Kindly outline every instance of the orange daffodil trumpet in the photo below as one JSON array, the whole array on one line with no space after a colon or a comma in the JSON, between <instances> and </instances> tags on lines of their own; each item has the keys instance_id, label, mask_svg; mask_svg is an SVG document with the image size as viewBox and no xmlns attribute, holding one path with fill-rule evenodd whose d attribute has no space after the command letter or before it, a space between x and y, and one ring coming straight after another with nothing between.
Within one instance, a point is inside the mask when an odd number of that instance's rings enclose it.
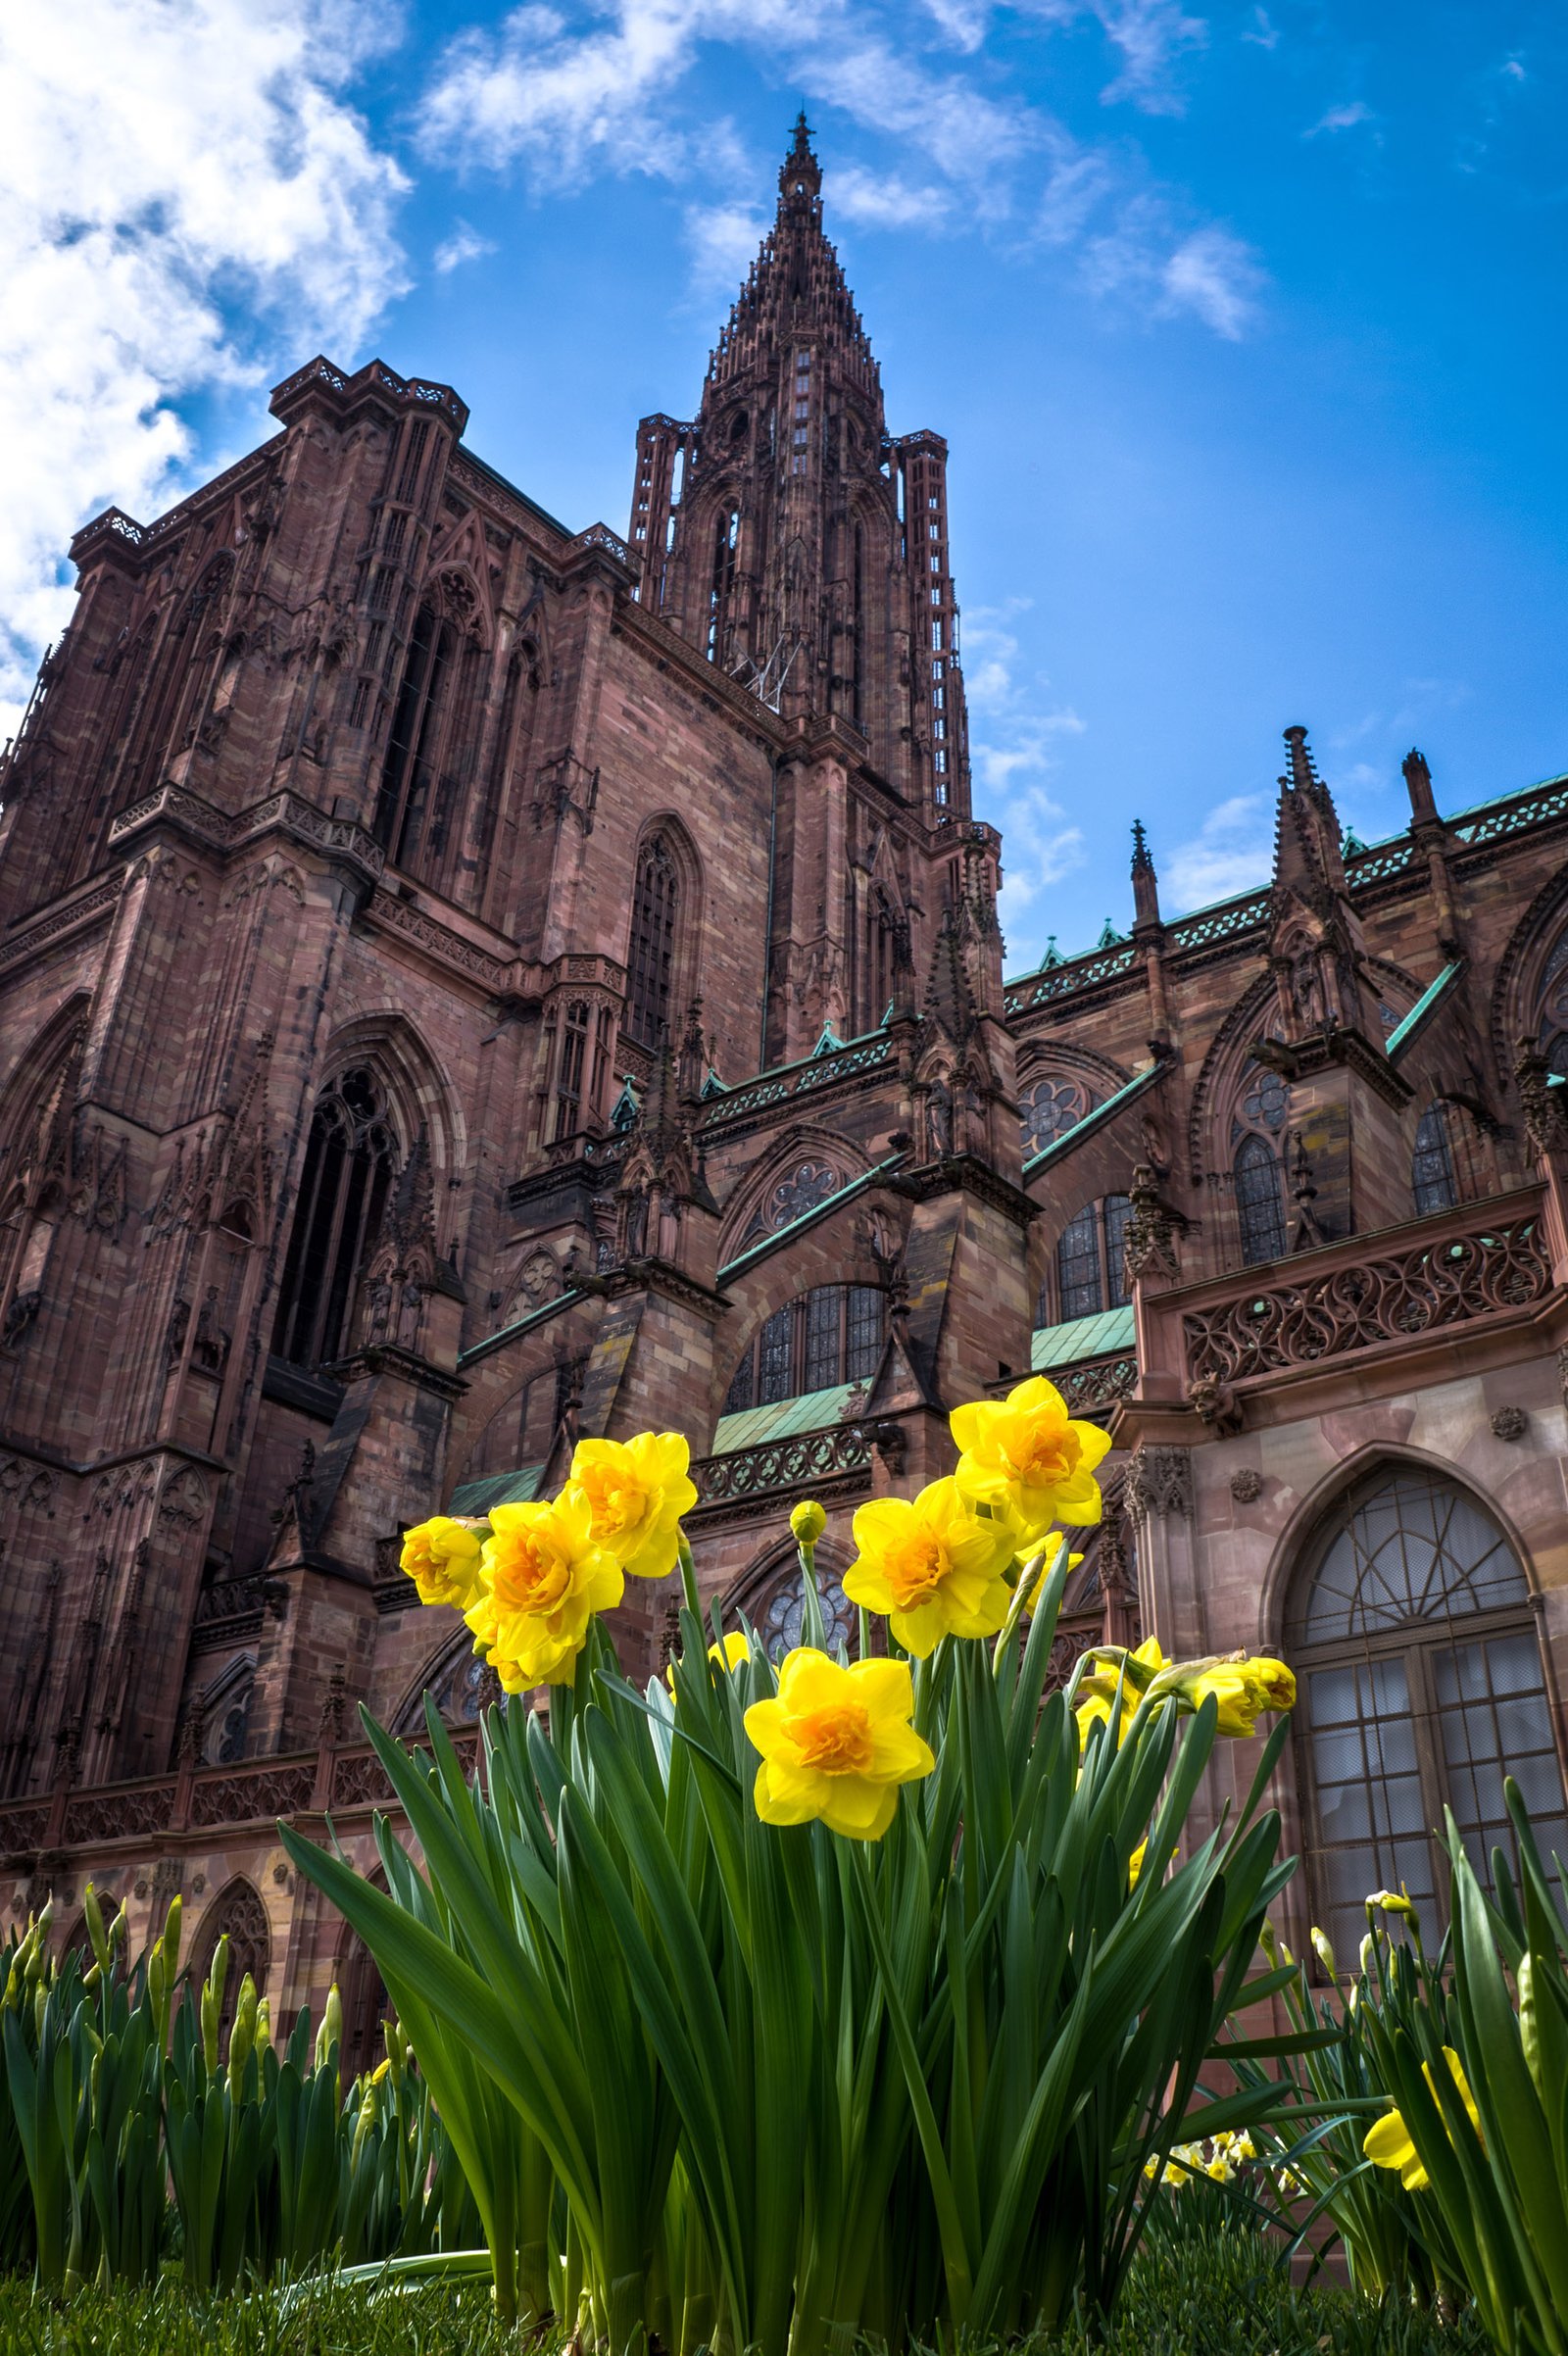
<instances>
[{"instance_id":1,"label":"orange daffodil trumpet","mask_svg":"<svg viewBox=\"0 0 1568 2356\"><path fill-rule=\"evenodd\" d=\"M955 1408L950 1419L952 1433L962 1454L955 1477L965 1499L1012 1519L1019 1550L1041 1538L1054 1522L1085 1527L1100 1521L1103 1504L1094 1471L1110 1447L1108 1434L1094 1425L1070 1419L1063 1398L1044 1377L1034 1377L1015 1387L1004 1401L976 1401Z\"/></svg>"},{"instance_id":2,"label":"orange daffodil trumpet","mask_svg":"<svg viewBox=\"0 0 1568 2356\"><path fill-rule=\"evenodd\" d=\"M761 1757L755 1784L755 1805L764 1823L794 1826L820 1819L831 1831L860 1841L879 1840L893 1822L899 1786L931 1774L936 1760L928 1743L912 1730L913 1683L906 1661L870 1658L844 1666L814 1648L791 1650L780 1666L776 1696L751 1704L745 1715L746 1734Z\"/></svg>"},{"instance_id":3,"label":"orange daffodil trumpet","mask_svg":"<svg viewBox=\"0 0 1568 2356\"><path fill-rule=\"evenodd\" d=\"M852 1601L888 1616L893 1637L916 1657L927 1657L945 1634L976 1639L995 1635L1005 1622L1013 1592L1003 1575L1015 1553L1015 1536L1008 1522L979 1517L961 1496L957 1482L951 1477L929 1484L912 1499L883 1497L858 1507L852 1526L858 1553L843 1581L844 1595Z\"/></svg>"}]
</instances>

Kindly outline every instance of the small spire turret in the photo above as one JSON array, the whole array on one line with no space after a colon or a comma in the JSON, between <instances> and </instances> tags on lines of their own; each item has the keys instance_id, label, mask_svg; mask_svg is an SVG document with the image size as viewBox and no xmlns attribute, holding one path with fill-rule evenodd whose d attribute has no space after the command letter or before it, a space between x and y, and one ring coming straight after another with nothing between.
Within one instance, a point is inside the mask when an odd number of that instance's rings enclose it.
<instances>
[{"instance_id":1,"label":"small spire turret","mask_svg":"<svg viewBox=\"0 0 1568 2356\"><path fill-rule=\"evenodd\" d=\"M1157 876L1148 843L1146 831L1142 819L1135 819L1132 830L1134 847L1131 867L1135 908L1135 926L1157 925L1161 922L1157 895Z\"/></svg>"}]
</instances>

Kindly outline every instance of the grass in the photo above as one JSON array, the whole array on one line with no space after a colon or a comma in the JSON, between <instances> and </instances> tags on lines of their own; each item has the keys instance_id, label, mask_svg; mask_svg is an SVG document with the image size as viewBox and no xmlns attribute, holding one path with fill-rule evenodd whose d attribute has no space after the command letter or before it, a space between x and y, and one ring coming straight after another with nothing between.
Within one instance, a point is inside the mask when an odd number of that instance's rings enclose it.
<instances>
[{"instance_id":1,"label":"grass","mask_svg":"<svg viewBox=\"0 0 1568 2356\"><path fill-rule=\"evenodd\" d=\"M476 2287L427 2285L379 2294L324 2277L287 2293L271 2285L249 2297L201 2298L171 2276L153 2289L83 2290L65 2300L33 2295L29 2282L16 2278L0 2280L0 2356L515 2356L520 2341L496 2324L487 2292ZM1141 2254L1112 2326L1101 2340L1075 2321L1051 2347L1051 2356L1485 2356L1486 2343L1471 2316L1447 2322L1409 2304L1373 2305L1330 2284L1296 2290L1282 2278L1269 2247L1255 2235L1226 2231L1184 2237ZM1027 2356L1027 2342L1007 2356Z\"/></svg>"}]
</instances>

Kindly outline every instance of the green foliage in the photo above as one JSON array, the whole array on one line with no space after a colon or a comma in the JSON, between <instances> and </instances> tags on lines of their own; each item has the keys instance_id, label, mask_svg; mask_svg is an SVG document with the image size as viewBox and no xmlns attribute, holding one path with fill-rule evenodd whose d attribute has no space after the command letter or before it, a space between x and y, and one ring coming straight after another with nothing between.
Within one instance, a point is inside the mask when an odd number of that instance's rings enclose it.
<instances>
[{"instance_id":1,"label":"green foliage","mask_svg":"<svg viewBox=\"0 0 1568 2356\"><path fill-rule=\"evenodd\" d=\"M20 2279L0 2280L0 2347L13 2356L514 2356L518 2335L499 2321L487 2283L409 2283L396 2290L325 2277L289 2289L262 2288L244 2298L192 2293L174 2277L149 2287L82 2288L63 2299L37 2295ZM1372 2302L1332 2287L1293 2290L1273 2246L1223 2224L1179 2249L1149 2247L1137 2257L1119 2313L1101 2335L1079 2317L1068 2317L1057 2339L1018 2343L1011 2356L1149 2356L1170 2350L1180 2356L1481 2356L1486 2344L1472 2314L1446 2324L1431 2313L1395 2300ZM564 2333L543 2335L537 2356L558 2356ZM975 2343L967 2356L993 2356L984 2343Z\"/></svg>"},{"instance_id":2,"label":"green foliage","mask_svg":"<svg viewBox=\"0 0 1568 2356\"><path fill-rule=\"evenodd\" d=\"M338 2082L335 1993L313 2049L309 2015L301 2015L283 2054L270 2043L267 2009L246 1978L224 2053L219 2045L228 1943L220 1941L205 1986L180 1983L178 1900L148 1956L127 1968L123 1909L107 1931L90 1887L84 1903L92 1961L74 1952L57 1964L49 1955L49 1913L0 1952L0 2272L30 2271L41 2284L153 2283L174 2249L189 2285L205 2291L335 2256L350 2263L472 2244L480 2236L477 2213L401 2029L388 2026L386 2063L343 2093Z\"/></svg>"},{"instance_id":3,"label":"green foliage","mask_svg":"<svg viewBox=\"0 0 1568 2356\"><path fill-rule=\"evenodd\" d=\"M1082 1763L1068 1695L1043 1697L1064 1570L1053 1577L1024 1645L945 1642L915 1669L916 1728L936 1749L936 1773L904 1791L891 1831L870 1848L809 1825L778 1829L758 1820L744 1711L774 1688L760 1645L736 1673L710 1662L689 1591L673 1691L627 1687L598 1623L546 1721L517 1707L484 1722L484 1775L468 1785L437 1715L427 1710L428 1751L410 1751L367 1721L425 1862L422 1872L382 1826L386 1893L284 1827L288 1852L367 1939L411 2036L479 2203L502 2315L562 2319L615 2354L655 2334L665 2349L839 2350L863 2332L898 2349L918 2336L971 2339L1054 2327L1075 2307L1108 2313L1137 2248L1152 2190L1144 2166L1182 2136L1265 2118L1282 2097L1270 2077L1207 2103L1198 2078L1227 2020L1280 1985L1278 1973L1248 1979L1261 1922L1292 1869L1276 1862L1277 1821L1257 1808L1281 1737L1270 1744L1237 1825L1178 1855L1188 1812L1215 1738L1213 1701L1188 1719L1150 1703L1092 1732ZM1226 2051L1258 2062L1282 2049L1266 2039Z\"/></svg>"},{"instance_id":4,"label":"green foliage","mask_svg":"<svg viewBox=\"0 0 1568 2356\"><path fill-rule=\"evenodd\" d=\"M1504 1789L1521 1863L1517 1878L1501 1850L1493 1851L1496 1902L1488 1898L1450 1813L1446 1821L1451 1876L1451 1986L1445 2000L1429 1990L1403 2014L1373 2007L1365 2027L1384 2079L1431 2185L1426 2198L1455 2271L1466 2285L1494 2346L1512 2356L1564 2356L1568 2349L1568 1926L1561 1865L1553 1890L1517 1788L1509 1778ZM1456 2051L1478 2114L1474 2120L1445 2057L1445 2046Z\"/></svg>"}]
</instances>

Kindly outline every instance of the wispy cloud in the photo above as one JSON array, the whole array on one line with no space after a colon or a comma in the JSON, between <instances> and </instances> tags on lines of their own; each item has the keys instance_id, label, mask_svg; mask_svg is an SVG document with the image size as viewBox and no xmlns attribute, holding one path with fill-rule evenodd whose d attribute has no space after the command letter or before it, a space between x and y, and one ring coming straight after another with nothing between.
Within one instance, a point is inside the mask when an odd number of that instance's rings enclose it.
<instances>
[{"instance_id":1,"label":"wispy cloud","mask_svg":"<svg viewBox=\"0 0 1568 2356\"><path fill-rule=\"evenodd\" d=\"M1260 795L1242 795L1225 800L1207 814L1198 834L1179 845L1167 859L1160 859L1161 898L1168 913L1184 912L1254 888L1268 880L1272 862L1272 804Z\"/></svg>"},{"instance_id":2,"label":"wispy cloud","mask_svg":"<svg viewBox=\"0 0 1568 2356\"><path fill-rule=\"evenodd\" d=\"M72 603L60 579L59 552L87 513L111 501L147 513L183 489L194 439L177 404L195 390L262 381L319 338L348 358L406 274L393 224L405 180L346 100L348 80L382 37L368 12L336 0L76 0L73 8L11 11L0 86L8 131L0 176L0 243L6 255L6 298L0 317L0 696L22 697L40 641L57 631Z\"/></svg>"},{"instance_id":3,"label":"wispy cloud","mask_svg":"<svg viewBox=\"0 0 1568 2356\"><path fill-rule=\"evenodd\" d=\"M970 718L971 754L979 812L1004 829L1007 848L1001 911L1013 957L1038 956L1043 946L1028 912L1046 889L1083 866L1087 854L1084 832L1054 796L1048 781L1057 763L1061 743L1084 734L1085 723L1073 710L1047 701L1047 680L1020 678L1017 619L1027 609L1027 600L1012 600L1004 608L975 610L966 618L964 678Z\"/></svg>"},{"instance_id":4,"label":"wispy cloud","mask_svg":"<svg viewBox=\"0 0 1568 2356\"><path fill-rule=\"evenodd\" d=\"M855 222L880 228L914 228L935 230L949 221L955 201L953 190L930 184L914 185L894 173L883 175L853 165L835 172L833 180L834 211Z\"/></svg>"},{"instance_id":5,"label":"wispy cloud","mask_svg":"<svg viewBox=\"0 0 1568 2356\"><path fill-rule=\"evenodd\" d=\"M1373 108L1363 100L1357 99L1329 108L1302 135L1308 138L1364 128L1376 134L1379 119Z\"/></svg>"},{"instance_id":6,"label":"wispy cloud","mask_svg":"<svg viewBox=\"0 0 1568 2356\"><path fill-rule=\"evenodd\" d=\"M1021 0L1027 13L1045 24L1065 27L1085 18L1097 21L1117 62L1111 80L1102 89L1102 104L1110 105L1127 102L1150 114L1181 114L1187 101L1180 71L1185 60L1208 43L1207 22L1185 12L1178 0Z\"/></svg>"},{"instance_id":7,"label":"wispy cloud","mask_svg":"<svg viewBox=\"0 0 1568 2356\"><path fill-rule=\"evenodd\" d=\"M766 225L761 216L742 202L687 206L684 216L684 235L692 261L693 291L706 295L733 291L757 256Z\"/></svg>"},{"instance_id":8,"label":"wispy cloud","mask_svg":"<svg viewBox=\"0 0 1568 2356\"><path fill-rule=\"evenodd\" d=\"M1213 223L1188 236L1169 256L1160 274L1165 308L1169 314L1187 312L1197 317L1226 340L1239 340L1255 318L1264 275L1250 248L1227 230Z\"/></svg>"},{"instance_id":9,"label":"wispy cloud","mask_svg":"<svg viewBox=\"0 0 1568 2356\"><path fill-rule=\"evenodd\" d=\"M439 274L449 274L466 263L479 259L498 250L494 241L482 235L466 221L459 220L451 232L434 251L433 266Z\"/></svg>"}]
</instances>

